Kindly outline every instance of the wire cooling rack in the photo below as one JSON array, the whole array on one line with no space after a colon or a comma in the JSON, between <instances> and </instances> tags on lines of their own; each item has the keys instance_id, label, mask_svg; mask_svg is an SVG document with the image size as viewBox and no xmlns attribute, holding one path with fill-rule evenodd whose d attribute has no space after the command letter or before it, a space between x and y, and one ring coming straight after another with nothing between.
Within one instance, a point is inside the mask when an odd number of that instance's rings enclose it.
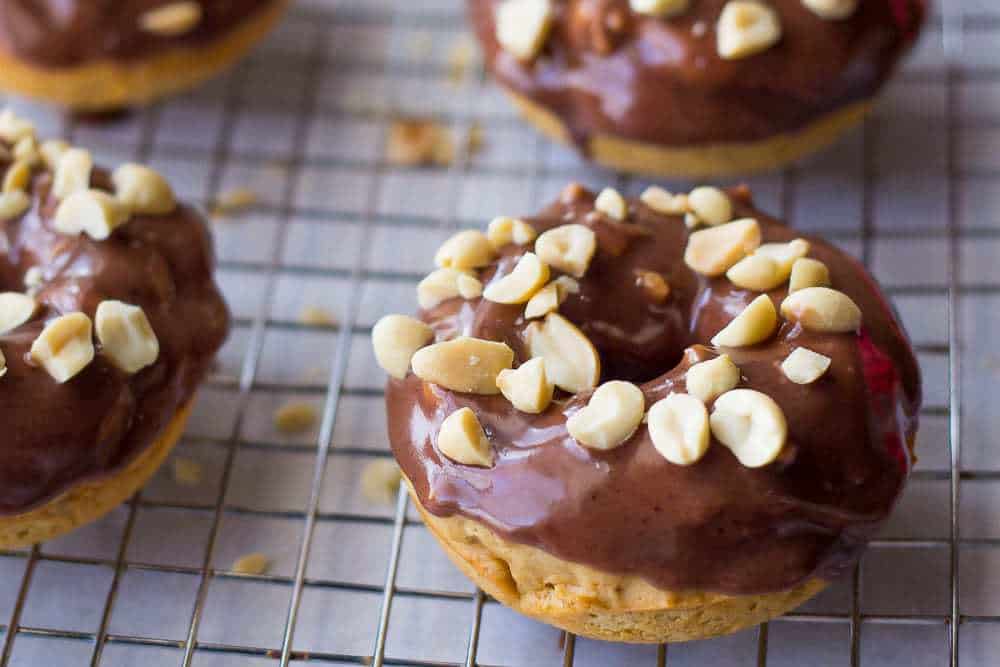
<instances>
[{"instance_id":1,"label":"wire cooling rack","mask_svg":"<svg viewBox=\"0 0 1000 667\"><path fill-rule=\"evenodd\" d=\"M864 260L886 286L915 340L927 384L918 465L901 505L853 574L792 615L727 638L666 647L607 644L572 637L514 614L477 591L447 562L401 493L394 507L373 505L359 493L360 471L374 458L388 456L381 392L384 379L370 355L369 327L382 313L414 310L414 290L438 243L459 225L482 225L495 214L532 212L571 179L638 192L645 183L588 167L520 124L477 65L462 73L455 56L469 49L460 0L300 2L282 28L245 65L187 97L109 123L91 124L14 101L49 134L66 134L110 162L140 158L168 173L184 196L207 205L229 190L249 187L260 199L244 216L216 223L221 280L236 317L235 328L174 457L197 461L203 472L200 484L180 484L166 467L142 493L101 521L30 551L0 553L2 665L264 666L294 664L479 665L993 665L1000 652L1000 416L996 395L1000 366L994 335L1000 325L1000 12L991 0L943 2L916 52L870 122L830 151L782 174L751 180L759 202L804 229L828 236ZM432 115L461 136L482 127L486 146L446 168L394 168L383 159L387 128L394 117ZM314 431L293 437L276 432L270 415L289 399L312 402L323 416ZM264 552L273 564L262 576L234 573L232 562L248 552ZM311 304L336 313L339 324L302 325L297 314Z\"/></svg>"}]
</instances>

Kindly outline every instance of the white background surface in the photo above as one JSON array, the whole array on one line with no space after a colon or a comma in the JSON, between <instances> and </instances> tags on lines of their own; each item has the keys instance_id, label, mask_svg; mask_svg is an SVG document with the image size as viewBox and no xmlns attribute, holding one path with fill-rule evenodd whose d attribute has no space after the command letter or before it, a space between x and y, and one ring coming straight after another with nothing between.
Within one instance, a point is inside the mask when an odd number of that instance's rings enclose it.
<instances>
[{"instance_id":1,"label":"white background surface","mask_svg":"<svg viewBox=\"0 0 1000 667\"><path fill-rule=\"evenodd\" d=\"M108 125L76 124L43 107L17 104L50 134L68 133L107 164L137 157L168 173L183 196L205 203L219 192L249 186L261 196L260 204L237 221L215 223L221 267L218 275L236 317L235 328L175 455L201 462L205 480L194 488L174 483L169 464L133 504L38 551L0 555L0 623L12 617L19 591L25 592L11 665L90 665L105 615L102 665L180 665L195 608L199 622L193 664L205 667L276 665L266 652L281 650L320 443L329 442L299 613L292 647L331 664L356 664L372 653L392 539L394 507L371 505L358 492L359 471L375 456L388 456L380 392L384 377L370 356L368 328L381 314L415 309L414 287L450 226L483 225L495 214L531 213L572 179L639 192L645 183L586 167L569 151L549 144L519 123L494 86L472 69L459 84L448 78L449 52L465 37L458 0L407 3L382 0L304 2L246 65L192 94ZM959 572L962 665L994 665L1000 652L1000 411L996 409L1000 364L995 338L1000 324L1000 10L989 0L968 0L949 9L953 68L946 67L940 16L931 22L919 47L872 120L834 148L783 174L751 179L759 203L805 230L822 232L867 261L892 296L920 350L926 393L917 471L895 516L863 559L856 599L849 577L807 605L796 619L770 623L764 644L757 629L719 640L659 648L576 641L575 665L754 665L762 655L767 665L841 665L850 663L851 612L860 614L859 664L937 666L947 664L951 592L949 417L953 412L948 360L962 361L960 542L954 550ZM462 663L476 609L471 585L450 565L418 521L405 525L386 643L387 663ZM474 119L485 127L486 148L469 163L450 170L392 168L380 159L388 119L397 114L432 114L462 134ZM563 664L561 634L489 602L483 607L477 658L481 664L523 666ZM326 413L328 430L283 437L270 424L273 409L290 398L310 400ZM268 576L239 578L226 573L236 558L254 550L274 559ZM342 327L304 327L296 322L303 305L320 305L336 313ZM948 294L953 269L957 278L957 347L949 347Z\"/></svg>"}]
</instances>

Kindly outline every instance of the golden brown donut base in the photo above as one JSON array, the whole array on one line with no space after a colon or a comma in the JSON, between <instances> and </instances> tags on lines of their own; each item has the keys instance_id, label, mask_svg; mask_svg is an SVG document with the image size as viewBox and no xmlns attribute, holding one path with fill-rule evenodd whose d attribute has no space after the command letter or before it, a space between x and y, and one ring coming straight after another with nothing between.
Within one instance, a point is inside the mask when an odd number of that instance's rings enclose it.
<instances>
[{"instance_id":1,"label":"golden brown donut base","mask_svg":"<svg viewBox=\"0 0 1000 667\"><path fill-rule=\"evenodd\" d=\"M588 158L601 165L616 170L669 178L699 178L741 175L777 169L828 146L843 134L860 123L872 108L872 101L867 100L843 107L796 131L782 134L764 140L741 143L722 143L680 148L666 147L603 134L592 134L586 147ZM562 144L572 145L571 133L559 117L544 107L510 89L504 88L524 119L550 138Z\"/></svg>"},{"instance_id":2,"label":"golden brown donut base","mask_svg":"<svg viewBox=\"0 0 1000 667\"><path fill-rule=\"evenodd\" d=\"M12 549L25 547L55 538L100 518L126 500L148 481L159 468L171 451L183 432L191 409L192 401L177 411L159 438L123 469L104 477L82 483L41 506L23 514L0 517L0 549Z\"/></svg>"},{"instance_id":3,"label":"golden brown donut base","mask_svg":"<svg viewBox=\"0 0 1000 667\"><path fill-rule=\"evenodd\" d=\"M459 516L437 517L423 508L411 487L411 497L427 526L459 569L489 595L521 613L570 632L595 639L642 643L676 642L707 638L733 633L776 617L800 605L823 589L828 583L819 579L811 579L789 591L741 596L692 591L678 592L660 590L638 577L614 575L555 557L537 548L506 541L481 523Z\"/></svg>"},{"instance_id":4,"label":"golden brown donut base","mask_svg":"<svg viewBox=\"0 0 1000 667\"><path fill-rule=\"evenodd\" d=\"M224 70L241 58L268 33L287 8L288 0L281 0L262 10L220 38L202 46L177 48L148 58L125 61L107 60L69 68L43 68L27 63L8 53L0 51L0 88L13 93L46 101L79 111L90 112L112 111L145 104L194 86Z\"/></svg>"}]
</instances>

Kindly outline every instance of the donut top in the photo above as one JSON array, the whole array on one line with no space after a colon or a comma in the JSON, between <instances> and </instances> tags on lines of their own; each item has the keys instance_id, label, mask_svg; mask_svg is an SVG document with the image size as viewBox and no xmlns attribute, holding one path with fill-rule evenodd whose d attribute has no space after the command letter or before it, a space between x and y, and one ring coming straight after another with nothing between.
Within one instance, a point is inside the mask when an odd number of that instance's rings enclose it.
<instances>
[{"instance_id":1,"label":"donut top","mask_svg":"<svg viewBox=\"0 0 1000 667\"><path fill-rule=\"evenodd\" d=\"M665 145L755 141L801 128L814 119L850 103L869 99L880 87L918 31L925 11L923 0L691 0L469 0L470 18L485 52L487 65L505 86L556 113L583 149L592 135L599 133Z\"/></svg>"},{"instance_id":2,"label":"donut top","mask_svg":"<svg viewBox=\"0 0 1000 667\"><path fill-rule=\"evenodd\" d=\"M7 52L23 60L45 67L69 67L100 60L129 60L140 59L179 46L198 45L218 38L255 13L278 0L0 0L0 52Z\"/></svg>"},{"instance_id":3,"label":"donut top","mask_svg":"<svg viewBox=\"0 0 1000 667\"><path fill-rule=\"evenodd\" d=\"M920 374L904 333L873 280L856 260L818 238L803 237L753 207L748 189L700 188L685 197L652 188L639 200L626 200L611 189L596 195L574 184L536 218L491 223L494 252L480 251L475 232L464 232L446 243L438 254L439 269L420 284L420 320L388 315L372 330L376 356L391 375L386 396L390 442L422 506L437 516L458 515L481 522L506 538L603 571L639 576L666 590L698 589L735 594L783 590L811 577L834 577L849 565L898 498L910 468L920 397ZM579 232L576 241L551 242L568 227ZM540 257L552 261L540 279L531 269ZM537 296L559 283L554 300ZM595 241L589 259L585 239Z\"/></svg>"},{"instance_id":4,"label":"donut top","mask_svg":"<svg viewBox=\"0 0 1000 667\"><path fill-rule=\"evenodd\" d=\"M196 390L228 332L228 311L212 279L213 254L210 236L201 216L192 208L175 202L168 184L153 171L138 165L124 165L112 173L92 167L89 152L58 141L37 142L32 125L5 111L0 114L0 251L0 413L4 429L0 443L0 514L16 514L42 504L79 482L116 472L149 447Z\"/></svg>"}]
</instances>

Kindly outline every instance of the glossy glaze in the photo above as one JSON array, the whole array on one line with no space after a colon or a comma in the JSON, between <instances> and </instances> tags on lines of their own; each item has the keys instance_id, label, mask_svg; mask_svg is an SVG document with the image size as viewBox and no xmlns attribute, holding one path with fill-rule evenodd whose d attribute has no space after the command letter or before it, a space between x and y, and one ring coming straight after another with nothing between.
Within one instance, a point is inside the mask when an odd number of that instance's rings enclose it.
<instances>
[{"instance_id":1,"label":"glossy glaze","mask_svg":"<svg viewBox=\"0 0 1000 667\"><path fill-rule=\"evenodd\" d=\"M140 29L140 18L144 12L170 4L176 0L0 0L0 50L12 54L25 61L46 67L68 67L99 60L126 60L139 59L179 46L200 44L219 37L250 16L279 0L199 0L203 13L200 23L187 34L172 36L158 35Z\"/></svg>"},{"instance_id":2,"label":"glossy glaze","mask_svg":"<svg viewBox=\"0 0 1000 667\"><path fill-rule=\"evenodd\" d=\"M675 18L661 19L632 13L627 0L557 0L555 26L543 52L534 63L524 64L500 48L495 37L494 9L501 0L468 0L470 19L485 53L487 65L502 84L557 114L582 148L597 133L672 146L759 140L801 128L819 117L851 103L869 99L878 91L914 38L924 17L924 0L863 0L857 12L847 21L824 21L803 6L801 0L768 0L780 16L784 35L778 44L757 55L739 60L724 60L717 55L715 24L726 0L693 0L689 9Z\"/></svg>"},{"instance_id":3,"label":"glossy glaze","mask_svg":"<svg viewBox=\"0 0 1000 667\"><path fill-rule=\"evenodd\" d=\"M613 573L638 575L665 589L744 593L785 590L812 576L833 577L853 562L860 548L893 506L909 471L920 396L919 372L907 340L874 282L854 259L821 240L811 238L811 256L828 263L834 285L851 296L864 310L862 334L815 334L785 323L773 339L756 347L726 350L742 371L741 386L766 392L784 409L789 425L789 440L778 462L759 469L745 468L716 440L702 460L688 468L670 464L655 451L643 426L621 447L605 453L580 447L566 432L565 419L587 401L587 396L562 396L540 416L518 413L504 398L455 394L413 377L388 383L387 400L391 446L423 506L438 516L460 515L481 521L509 540L538 547L561 558ZM579 198L554 204L531 222L540 230L570 221L586 223L598 233L599 249L577 295L571 295L559 311L582 328L601 353L604 380L627 379L640 382L648 405L674 391L683 391L687 366L716 353L703 345L757 295L721 279L707 279L694 273L681 261L688 232L679 216L662 216L633 201L634 222L620 225L592 212L593 195L584 192ZM521 307L454 299L421 314L441 339L463 334L505 341L525 360ZM490 470L459 465L442 457L432 444L443 418L463 405L476 411L497 451L497 464ZM799 344L833 358L830 373L810 386L798 386L785 379L778 365ZM752 207L747 191L734 191L738 214L758 217L767 241L790 240L798 235ZM671 286L671 297L663 304L652 303L635 280L635 269L662 271ZM524 249L509 245L497 264L504 273ZM769 293L777 305L786 293L784 286Z\"/></svg>"},{"instance_id":4,"label":"glossy glaze","mask_svg":"<svg viewBox=\"0 0 1000 667\"><path fill-rule=\"evenodd\" d=\"M57 202L48 196L52 175L37 170L32 185L33 207L17 220L0 223L0 291L24 291L24 274L33 266L42 269L42 285L36 297L42 306L29 322L0 337L0 348L6 358L7 372L0 380L0 514L19 513L45 502L75 483L116 471L149 446L203 379L228 330L228 312L212 278L213 265L212 244L205 223L194 209L182 205L168 216L135 216L104 242L55 233L51 222ZM99 302L113 298L143 307L161 344L157 362L132 376L117 369L100 354L79 375L60 385L29 359L30 346L49 318L81 310L93 318ZM111 190L107 173L95 170L91 185ZM0 160L0 175L9 165Z\"/></svg>"}]
</instances>

